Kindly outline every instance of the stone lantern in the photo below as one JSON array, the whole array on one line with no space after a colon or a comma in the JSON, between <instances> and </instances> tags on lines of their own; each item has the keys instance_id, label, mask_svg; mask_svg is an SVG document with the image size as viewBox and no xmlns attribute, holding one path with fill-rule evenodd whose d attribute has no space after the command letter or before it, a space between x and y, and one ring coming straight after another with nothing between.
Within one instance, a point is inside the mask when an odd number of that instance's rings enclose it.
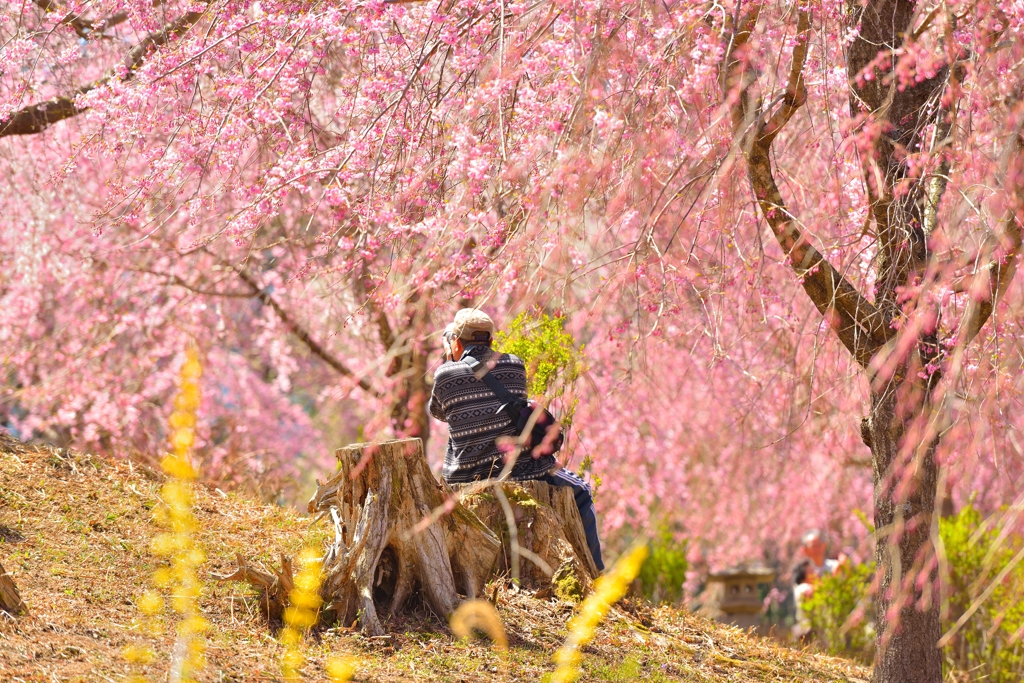
<instances>
[{"instance_id":1,"label":"stone lantern","mask_svg":"<svg viewBox=\"0 0 1024 683\"><path fill-rule=\"evenodd\" d=\"M758 628L760 624L760 616L764 609L763 601L759 596L759 584L771 584L775 577L775 572L769 568L744 566L714 573L709 576L698 613L721 622L731 624L744 629Z\"/></svg>"}]
</instances>

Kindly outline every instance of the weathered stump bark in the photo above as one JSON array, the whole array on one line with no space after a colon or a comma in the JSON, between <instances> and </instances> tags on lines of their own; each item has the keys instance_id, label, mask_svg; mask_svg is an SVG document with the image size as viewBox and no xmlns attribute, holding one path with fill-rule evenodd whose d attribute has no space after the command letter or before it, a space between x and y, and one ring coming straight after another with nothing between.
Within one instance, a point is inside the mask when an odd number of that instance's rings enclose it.
<instances>
[{"instance_id":1,"label":"weathered stump bark","mask_svg":"<svg viewBox=\"0 0 1024 683\"><path fill-rule=\"evenodd\" d=\"M456 485L456 490L463 494L462 503L476 514L490 528L498 531L502 539L503 551L497 570L518 574L523 586L544 592L551 591L564 598L577 598L587 591L598 572L589 550L572 490L567 487L556 487L540 481L507 482L482 486L478 484ZM514 521L514 530L508 524L509 511ZM514 562L518 555L519 571L514 571ZM498 494L497 486L505 497L504 503ZM514 542L518 544L520 552L515 552Z\"/></svg>"},{"instance_id":2,"label":"weathered stump bark","mask_svg":"<svg viewBox=\"0 0 1024 683\"><path fill-rule=\"evenodd\" d=\"M374 444L354 444L338 450L339 472L319 487L307 506L310 511L330 518L336 534L323 559L324 577L320 592L328 611L346 626L358 620L363 631L372 635L384 634L379 615L396 614L416 591L429 608L446 619L460 602L460 595L476 597L489 577L502 543L471 511L453 501L451 491L435 479L427 463L420 439L406 439ZM282 557L283 571L273 574L252 568L239 556L236 572L219 579L245 581L261 589L270 617L280 615L293 582L290 564Z\"/></svg>"},{"instance_id":3,"label":"weathered stump bark","mask_svg":"<svg viewBox=\"0 0 1024 683\"><path fill-rule=\"evenodd\" d=\"M1 563L0 565L0 609L14 615L23 614L27 614L28 610L26 605L21 598L18 589L11 576L7 574Z\"/></svg>"}]
</instances>

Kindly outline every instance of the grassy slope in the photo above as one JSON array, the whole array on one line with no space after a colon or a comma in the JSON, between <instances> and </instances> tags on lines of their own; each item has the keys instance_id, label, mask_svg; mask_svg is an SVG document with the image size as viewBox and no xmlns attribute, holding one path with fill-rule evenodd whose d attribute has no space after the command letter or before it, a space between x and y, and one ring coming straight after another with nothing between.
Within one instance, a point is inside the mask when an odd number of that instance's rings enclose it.
<instances>
[{"instance_id":1,"label":"grassy slope","mask_svg":"<svg viewBox=\"0 0 1024 683\"><path fill-rule=\"evenodd\" d=\"M0 681L123 681L130 673L145 673L148 680L166 680L172 636L156 636L143 627L133 601L144 591L155 564L147 545L157 529L150 510L158 503L159 478L136 465L48 449L36 449L0 436L0 561L16 581L32 613L14 620L0 612ZM857 681L868 678L866 670L844 661L793 651L673 610L630 606L614 610L584 653L584 681ZM564 638L573 605L535 599L502 585L487 589L496 599L513 647L505 660L483 645L454 642L443 623L424 613L408 615L390 624L394 636L370 640L342 629L324 630L307 639L306 680L323 680L323 660L331 654L353 654L361 660L358 681L537 681L552 670L551 657ZM195 505L209 572L228 573L235 551L268 564L282 551L293 556L304 541L316 541L324 532L309 528L309 521L290 511L214 490L199 489ZM208 662L202 681L277 680L281 650L246 586L210 582L200 604L214 627L209 636ZM120 654L125 645L149 643L159 656L145 668L132 668Z\"/></svg>"}]
</instances>

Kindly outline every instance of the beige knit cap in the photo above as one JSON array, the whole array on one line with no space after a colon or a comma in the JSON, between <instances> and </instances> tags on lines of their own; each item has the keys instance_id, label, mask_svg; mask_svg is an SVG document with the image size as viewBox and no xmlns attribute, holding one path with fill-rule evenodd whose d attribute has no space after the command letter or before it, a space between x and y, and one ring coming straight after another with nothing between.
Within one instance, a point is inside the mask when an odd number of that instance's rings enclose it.
<instances>
[{"instance_id":1,"label":"beige knit cap","mask_svg":"<svg viewBox=\"0 0 1024 683\"><path fill-rule=\"evenodd\" d=\"M458 311L454 317L453 328L454 337L469 342L489 342L494 329L494 324L491 318L481 310L472 308L465 308Z\"/></svg>"}]
</instances>

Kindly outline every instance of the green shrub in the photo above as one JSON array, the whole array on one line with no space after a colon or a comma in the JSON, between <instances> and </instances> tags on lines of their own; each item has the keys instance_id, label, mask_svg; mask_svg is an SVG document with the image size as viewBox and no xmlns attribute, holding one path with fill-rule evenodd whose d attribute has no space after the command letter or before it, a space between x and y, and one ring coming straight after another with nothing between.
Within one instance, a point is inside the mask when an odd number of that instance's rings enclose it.
<instances>
[{"instance_id":1,"label":"green shrub","mask_svg":"<svg viewBox=\"0 0 1024 683\"><path fill-rule=\"evenodd\" d=\"M803 607L813 634L824 648L833 654L840 654L863 660L870 659L874 637L872 600L869 592L875 569L874 563L856 565L845 563L833 574L821 577L814 585L814 592L805 599Z\"/></svg>"},{"instance_id":2,"label":"green shrub","mask_svg":"<svg viewBox=\"0 0 1024 683\"><path fill-rule=\"evenodd\" d=\"M1024 679L1024 599L1024 563L1014 561L1024 548L1024 538L1009 532L1001 540L999 530L992 527L973 505L968 504L958 514L940 519L939 531L944 559L940 579L943 601L943 631L948 632L986 590L991 593L979 605L944 649L944 667L947 680L995 683L1015 683ZM866 658L870 655L873 636L870 586L874 571L874 563L843 567L836 575L823 577L803 605L815 637L831 653ZM862 604L863 619L849 619Z\"/></svg>"},{"instance_id":3,"label":"green shrub","mask_svg":"<svg viewBox=\"0 0 1024 683\"><path fill-rule=\"evenodd\" d=\"M659 534L649 542L650 554L642 567L638 576L641 583L643 594L654 603L678 604L683 596L683 585L686 579L686 573L689 567L687 559L687 543L676 541L675 536L668 527L663 527Z\"/></svg>"},{"instance_id":4,"label":"green shrub","mask_svg":"<svg viewBox=\"0 0 1024 683\"><path fill-rule=\"evenodd\" d=\"M583 349L576 350L574 337L564 329L565 316L550 316L542 312L537 314L523 313L517 316L506 328L495 335L495 347L499 352L514 354L523 359L526 365L529 395L551 399L560 396L575 383L585 368Z\"/></svg>"},{"instance_id":5,"label":"green shrub","mask_svg":"<svg viewBox=\"0 0 1024 683\"><path fill-rule=\"evenodd\" d=\"M945 649L945 667L947 672L958 672L957 680L984 681L992 683L1009 683L1024 680L1024 652L1020 638L1024 625L1024 604L1021 599L1024 591L1024 564L1010 565L1024 545L1020 536L1010 533L1001 541L999 531L986 523L978 510L969 504L956 515L940 520L940 534L949 574L944 577L944 631L948 631L983 593L991 587L991 593L964 624ZM992 583L1005 569L1007 574L996 584Z\"/></svg>"},{"instance_id":6,"label":"green shrub","mask_svg":"<svg viewBox=\"0 0 1024 683\"><path fill-rule=\"evenodd\" d=\"M577 349L573 336L565 330L566 317L562 316L551 316L543 312L531 313L527 312L519 315L501 331L496 333L494 347L498 352L513 354L523 359L526 367L528 395L532 398L544 398L542 402L549 403L553 414L557 416L565 432L570 429L579 400L574 391L575 384L586 368L584 350L582 346ZM595 501L602 481L592 471L593 461L591 456L587 453L576 471L582 477L589 473ZM566 466L571 459L571 455L565 460Z\"/></svg>"}]
</instances>

